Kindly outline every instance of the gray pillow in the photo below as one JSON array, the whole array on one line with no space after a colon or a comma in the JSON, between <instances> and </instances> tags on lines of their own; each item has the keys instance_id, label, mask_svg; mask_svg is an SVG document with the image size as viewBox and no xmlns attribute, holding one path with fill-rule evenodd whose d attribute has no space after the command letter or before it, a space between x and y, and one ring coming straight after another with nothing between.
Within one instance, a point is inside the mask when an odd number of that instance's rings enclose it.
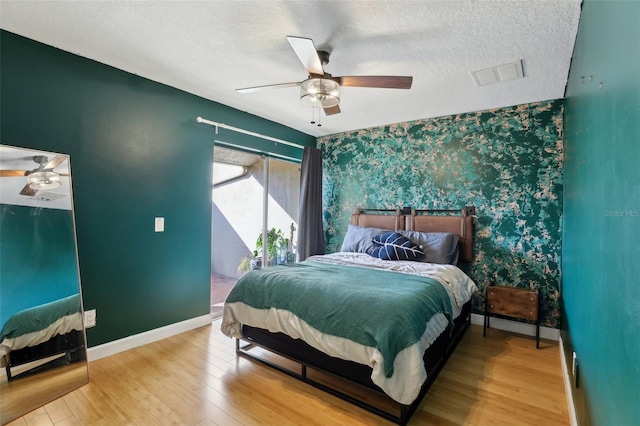
<instances>
[{"instance_id":1,"label":"gray pillow","mask_svg":"<svg viewBox=\"0 0 640 426\"><path fill-rule=\"evenodd\" d=\"M342 244L340 251L343 252L349 252L372 253L375 247L373 240L374 236L392 231L387 229L362 227L350 224Z\"/></svg>"},{"instance_id":2,"label":"gray pillow","mask_svg":"<svg viewBox=\"0 0 640 426\"><path fill-rule=\"evenodd\" d=\"M458 236L452 233L436 232L403 231L398 232L418 245L426 255L415 260L422 262L457 265L459 252L458 247Z\"/></svg>"}]
</instances>

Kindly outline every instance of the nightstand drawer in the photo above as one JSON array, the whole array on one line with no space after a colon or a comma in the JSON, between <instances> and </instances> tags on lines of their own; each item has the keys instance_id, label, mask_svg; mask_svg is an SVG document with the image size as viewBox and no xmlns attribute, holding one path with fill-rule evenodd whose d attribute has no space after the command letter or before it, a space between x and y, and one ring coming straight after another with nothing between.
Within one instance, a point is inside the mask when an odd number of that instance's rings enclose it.
<instances>
[{"instance_id":1,"label":"nightstand drawer","mask_svg":"<svg viewBox=\"0 0 640 426\"><path fill-rule=\"evenodd\" d=\"M508 316L522 319L530 321L538 321L538 291L512 287L496 286L487 286L486 305L486 313Z\"/></svg>"}]
</instances>

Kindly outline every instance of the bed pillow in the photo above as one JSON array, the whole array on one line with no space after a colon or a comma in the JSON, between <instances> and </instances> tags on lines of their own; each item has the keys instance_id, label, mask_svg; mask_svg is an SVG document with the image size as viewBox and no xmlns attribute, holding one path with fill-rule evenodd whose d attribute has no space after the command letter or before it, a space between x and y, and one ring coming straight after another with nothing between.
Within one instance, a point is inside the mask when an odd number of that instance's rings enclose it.
<instances>
[{"instance_id":1,"label":"bed pillow","mask_svg":"<svg viewBox=\"0 0 640 426\"><path fill-rule=\"evenodd\" d=\"M402 235L416 243L424 253L424 257L417 259L418 261L431 263L444 264L457 264L459 255L458 242L458 236L452 233L436 232L403 231L399 231Z\"/></svg>"},{"instance_id":2,"label":"bed pillow","mask_svg":"<svg viewBox=\"0 0 640 426\"><path fill-rule=\"evenodd\" d=\"M388 232L374 237L373 240L376 246L371 255L384 260L414 260L424 255L423 251L411 240L396 232Z\"/></svg>"},{"instance_id":3,"label":"bed pillow","mask_svg":"<svg viewBox=\"0 0 640 426\"><path fill-rule=\"evenodd\" d=\"M392 231L386 229L362 227L350 224L342 244L340 251L343 252L351 252L370 253L375 249L373 238L377 235Z\"/></svg>"}]
</instances>

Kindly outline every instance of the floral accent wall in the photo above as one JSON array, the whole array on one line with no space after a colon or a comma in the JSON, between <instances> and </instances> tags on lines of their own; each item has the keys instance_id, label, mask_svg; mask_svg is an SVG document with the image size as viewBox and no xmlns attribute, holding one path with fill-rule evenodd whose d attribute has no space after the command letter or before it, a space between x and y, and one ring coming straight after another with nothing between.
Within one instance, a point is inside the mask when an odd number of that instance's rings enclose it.
<instances>
[{"instance_id":1,"label":"floral accent wall","mask_svg":"<svg viewBox=\"0 0 640 426\"><path fill-rule=\"evenodd\" d=\"M466 205L473 205L478 209L474 224L474 262L460 265L478 285L482 294L474 298L473 311L482 314L485 289L488 283L539 289L541 296L541 325L558 328L560 312L559 303L563 181L563 100L555 100L511 107L408 122L332 135L318 139L318 146L323 152L323 203L327 252L339 251L352 214L356 208L397 208L405 206L434 209L460 209Z\"/></svg>"}]
</instances>

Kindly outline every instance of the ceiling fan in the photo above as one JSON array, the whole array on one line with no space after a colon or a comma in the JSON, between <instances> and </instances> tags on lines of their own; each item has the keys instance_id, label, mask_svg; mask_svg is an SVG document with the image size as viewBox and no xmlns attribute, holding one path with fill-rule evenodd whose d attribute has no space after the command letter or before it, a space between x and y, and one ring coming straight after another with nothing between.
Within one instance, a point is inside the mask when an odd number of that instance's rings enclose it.
<instances>
[{"instance_id":1,"label":"ceiling fan","mask_svg":"<svg viewBox=\"0 0 640 426\"><path fill-rule=\"evenodd\" d=\"M413 76L351 76L335 77L324 71L323 66L329 62L329 52L316 50L313 40L308 38L292 36L287 36L288 41L296 54L308 72L308 78L303 81L235 89L240 93L249 93L266 90L300 86L300 99L303 104L316 108L322 108L326 115L333 115L341 112L339 107L341 87L358 87L404 89L411 89Z\"/></svg>"},{"instance_id":2,"label":"ceiling fan","mask_svg":"<svg viewBox=\"0 0 640 426\"><path fill-rule=\"evenodd\" d=\"M29 196L35 196L38 190L46 190L58 188L61 184L60 176L68 176L68 174L54 172L54 169L66 160L66 156L62 155L57 155L49 162L48 157L41 155L36 155L31 159L39 166L32 170L0 170L0 177L27 177L27 182L20 192L20 195Z\"/></svg>"}]
</instances>

